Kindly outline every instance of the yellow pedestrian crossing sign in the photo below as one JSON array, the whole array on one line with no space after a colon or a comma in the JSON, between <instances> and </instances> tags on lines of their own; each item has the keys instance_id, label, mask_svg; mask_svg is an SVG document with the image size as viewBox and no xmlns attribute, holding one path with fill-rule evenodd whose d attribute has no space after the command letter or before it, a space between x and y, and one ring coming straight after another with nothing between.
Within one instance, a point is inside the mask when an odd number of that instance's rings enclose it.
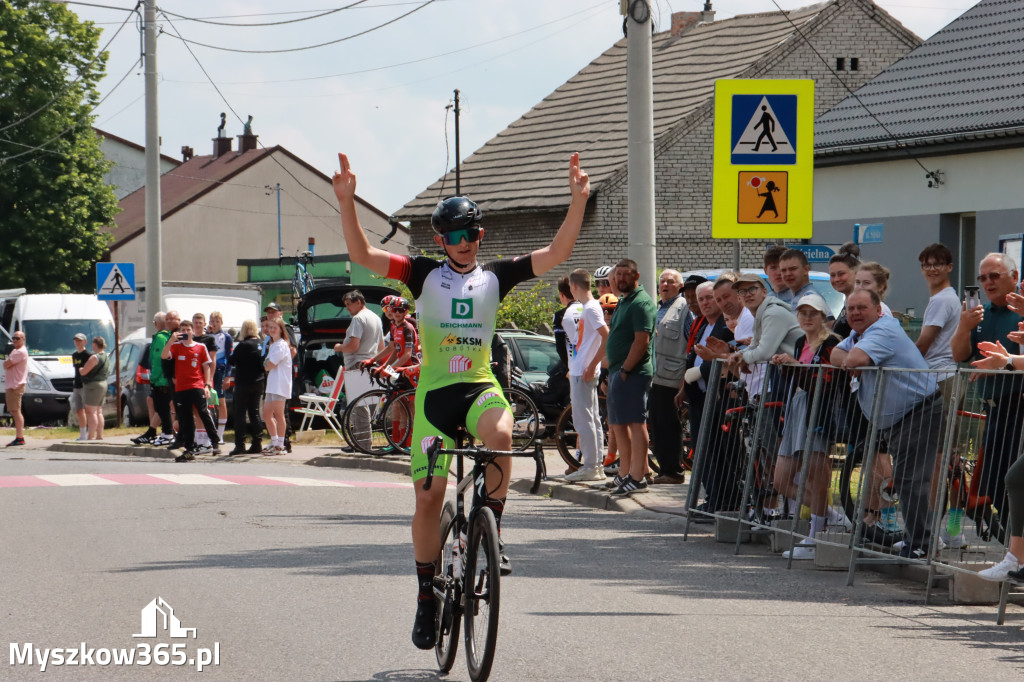
<instances>
[{"instance_id":1,"label":"yellow pedestrian crossing sign","mask_svg":"<svg viewBox=\"0 0 1024 682\"><path fill-rule=\"evenodd\" d=\"M111 301L136 300L134 263L105 263L101 262L96 264L97 288L97 299Z\"/></svg>"},{"instance_id":2,"label":"yellow pedestrian crossing sign","mask_svg":"<svg viewBox=\"0 0 1024 682\"><path fill-rule=\"evenodd\" d=\"M804 239L812 237L814 84L813 80L759 80L723 79L716 82L715 97L712 238Z\"/></svg>"}]
</instances>

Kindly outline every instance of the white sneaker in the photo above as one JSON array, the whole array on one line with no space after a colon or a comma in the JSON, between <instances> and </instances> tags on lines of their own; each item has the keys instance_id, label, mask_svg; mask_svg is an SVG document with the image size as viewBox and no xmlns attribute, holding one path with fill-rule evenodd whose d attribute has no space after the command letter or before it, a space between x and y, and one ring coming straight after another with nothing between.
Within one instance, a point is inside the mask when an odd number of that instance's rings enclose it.
<instances>
[{"instance_id":1,"label":"white sneaker","mask_svg":"<svg viewBox=\"0 0 1024 682\"><path fill-rule=\"evenodd\" d=\"M940 541L944 543L947 548L954 549L960 549L968 546L965 535L962 531L958 536L953 537L949 535L946 528L942 528L939 535Z\"/></svg>"},{"instance_id":2,"label":"white sneaker","mask_svg":"<svg viewBox=\"0 0 1024 682\"><path fill-rule=\"evenodd\" d=\"M892 545L892 549L898 552L905 546L905 540L900 540ZM948 546L941 536L938 541L937 551L940 551L946 548Z\"/></svg>"},{"instance_id":3,"label":"white sneaker","mask_svg":"<svg viewBox=\"0 0 1024 682\"><path fill-rule=\"evenodd\" d=\"M827 525L834 527L841 527L847 532L852 532L853 528L853 523L847 516L844 511L836 509L835 507L829 507L827 515Z\"/></svg>"},{"instance_id":4,"label":"white sneaker","mask_svg":"<svg viewBox=\"0 0 1024 682\"><path fill-rule=\"evenodd\" d=\"M1022 567L1017 558L1012 554L1008 552L1002 561L987 569L978 572L977 575L984 580L996 582L1007 580L1009 571L1017 571Z\"/></svg>"},{"instance_id":5,"label":"white sneaker","mask_svg":"<svg viewBox=\"0 0 1024 682\"><path fill-rule=\"evenodd\" d=\"M576 471L566 475L564 480L570 482L603 481L607 478L602 467L595 467L593 468L581 468Z\"/></svg>"},{"instance_id":6,"label":"white sneaker","mask_svg":"<svg viewBox=\"0 0 1024 682\"><path fill-rule=\"evenodd\" d=\"M801 543L793 547L792 556L793 560L815 560L816 544L805 544ZM788 550L781 555L785 559L789 559L791 552Z\"/></svg>"}]
</instances>

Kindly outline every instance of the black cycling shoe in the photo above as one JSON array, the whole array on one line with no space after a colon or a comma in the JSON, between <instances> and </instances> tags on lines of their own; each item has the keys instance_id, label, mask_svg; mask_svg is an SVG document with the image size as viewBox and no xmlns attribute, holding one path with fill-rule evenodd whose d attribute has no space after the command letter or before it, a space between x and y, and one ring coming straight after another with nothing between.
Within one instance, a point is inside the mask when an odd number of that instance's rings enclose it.
<instances>
[{"instance_id":1,"label":"black cycling shoe","mask_svg":"<svg viewBox=\"0 0 1024 682\"><path fill-rule=\"evenodd\" d=\"M419 600L412 633L412 641L417 648L427 650L435 648L437 633L437 603L435 599Z\"/></svg>"}]
</instances>

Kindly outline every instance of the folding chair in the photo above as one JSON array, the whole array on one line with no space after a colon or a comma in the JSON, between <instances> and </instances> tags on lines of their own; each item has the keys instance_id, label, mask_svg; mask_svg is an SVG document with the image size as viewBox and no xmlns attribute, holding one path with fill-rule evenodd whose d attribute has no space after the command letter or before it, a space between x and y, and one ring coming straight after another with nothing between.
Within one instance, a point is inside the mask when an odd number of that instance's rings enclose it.
<instances>
[{"instance_id":1,"label":"folding chair","mask_svg":"<svg viewBox=\"0 0 1024 682\"><path fill-rule=\"evenodd\" d=\"M344 367L339 368L329 397L315 394L300 394L299 399L302 403L301 407L294 408L296 413L304 415L299 430L300 433L312 426L314 419L318 417L323 418L334 431L340 439L345 440L341 433L341 425L335 410L344 382Z\"/></svg>"}]
</instances>

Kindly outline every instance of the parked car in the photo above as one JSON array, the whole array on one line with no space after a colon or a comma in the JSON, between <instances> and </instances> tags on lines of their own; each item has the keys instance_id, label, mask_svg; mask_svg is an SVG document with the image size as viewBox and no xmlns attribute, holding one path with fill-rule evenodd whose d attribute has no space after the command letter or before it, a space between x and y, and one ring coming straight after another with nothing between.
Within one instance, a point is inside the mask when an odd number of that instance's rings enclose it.
<instances>
[{"instance_id":1,"label":"parked car","mask_svg":"<svg viewBox=\"0 0 1024 682\"><path fill-rule=\"evenodd\" d=\"M368 309L381 316L380 300L389 295L401 295L397 290L384 286L327 285L317 287L303 297L298 304L297 317L299 341L294 363L293 396L314 392L319 385L323 374L334 377L342 363L341 355L334 352L334 345L343 341L352 317L342 303L343 297L357 288L364 295ZM295 427L302 420L292 417ZM389 325L385 319L384 332L387 333Z\"/></svg>"},{"instance_id":2,"label":"parked car","mask_svg":"<svg viewBox=\"0 0 1024 682\"><path fill-rule=\"evenodd\" d=\"M559 360L553 336L542 335L528 330L508 329L500 329L496 331L509 347L512 366L522 371L522 379L530 384L547 381L549 371Z\"/></svg>"},{"instance_id":3,"label":"parked car","mask_svg":"<svg viewBox=\"0 0 1024 682\"><path fill-rule=\"evenodd\" d=\"M121 413L117 412L116 397L118 393L116 369L112 361L108 382L108 388L103 410L107 424L115 423L122 426L148 425L148 410L146 400L149 393L149 370L141 366L141 360L150 351L150 339L141 338L123 341L120 346L121 383L120 387L121 403Z\"/></svg>"},{"instance_id":4,"label":"parked car","mask_svg":"<svg viewBox=\"0 0 1024 682\"><path fill-rule=\"evenodd\" d=\"M845 303L845 296L834 289L830 283L830 275L826 272L812 270L809 274L810 283L818 294L822 296L835 316L843 309ZM720 274L732 270L725 269L703 269L687 271L681 274L684 280L691 275L699 275L711 281L715 281ZM768 291L772 291L767 275L763 269L753 269L745 268L740 271L745 274L750 273L757 274L763 281Z\"/></svg>"}]
</instances>

